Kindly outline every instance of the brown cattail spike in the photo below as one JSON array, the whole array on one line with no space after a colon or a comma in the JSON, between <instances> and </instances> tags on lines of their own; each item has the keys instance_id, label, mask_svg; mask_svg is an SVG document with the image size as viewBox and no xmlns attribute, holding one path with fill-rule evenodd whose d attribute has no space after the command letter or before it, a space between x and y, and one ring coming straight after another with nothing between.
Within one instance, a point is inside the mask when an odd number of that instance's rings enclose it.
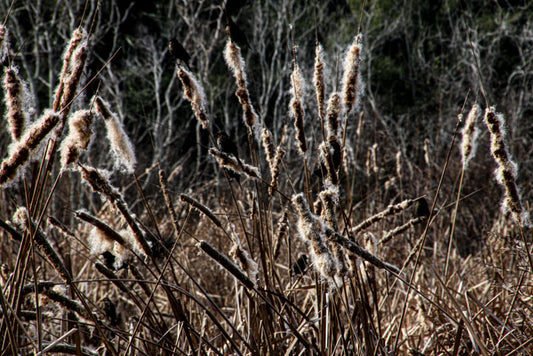
<instances>
[{"instance_id":1,"label":"brown cattail spike","mask_svg":"<svg viewBox=\"0 0 533 356\"><path fill-rule=\"evenodd\" d=\"M498 165L496 172L496 177L499 183L504 186L506 194L504 202L504 207L509 210L516 221L524 226L529 227L531 224L528 212L523 208L518 188L516 184L517 170L517 164L511 160L510 152L509 154L505 140L504 121L503 115L495 113L495 108L491 107L486 109L485 116L485 121L490 132L491 136L491 152Z\"/></svg>"},{"instance_id":2,"label":"brown cattail spike","mask_svg":"<svg viewBox=\"0 0 533 356\"><path fill-rule=\"evenodd\" d=\"M192 73L180 67L178 71L178 76L184 88L184 93L185 97L190 103L195 116L204 129L209 126L209 121L206 113L205 104L206 102L204 90L200 83L195 78Z\"/></svg>"},{"instance_id":3,"label":"brown cattail spike","mask_svg":"<svg viewBox=\"0 0 533 356\"><path fill-rule=\"evenodd\" d=\"M325 88L324 67L323 50L321 45L317 44L315 51L315 61L313 81L315 88L318 107L319 118L324 119L326 114L325 97Z\"/></svg>"},{"instance_id":4,"label":"brown cattail spike","mask_svg":"<svg viewBox=\"0 0 533 356\"><path fill-rule=\"evenodd\" d=\"M61 165L65 167L73 163L76 163L80 154L80 150L86 150L89 144L92 133L91 126L95 115L90 110L80 110L73 114L69 119L69 132L63 141L60 147Z\"/></svg>"},{"instance_id":5,"label":"brown cattail spike","mask_svg":"<svg viewBox=\"0 0 533 356\"><path fill-rule=\"evenodd\" d=\"M6 100L8 126L13 141L15 142L20 139L24 131L27 120L27 116L24 110L24 91L22 82L19 77L16 69L12 68L6 68L5 71L4 85L6 93L5 102Z\"/></svg>"},{"instance_id":6,"label":"brown cattail spike","mask_svg":"<svg viewBox=\"0 0 533 356\"><path fill-rule=\"evenodd\" d=\"M40 119L28 129L24 135L11 150L11 155L2 162L0 170L0 185L4 184L9 180L13 180L16 176L19 168L28 162L31 152L36 149L43 140L59 121L59 117L58 114L51 111L46 111Z\"/></svg>"},{"instance_id":7,"label":"brown cattail spike","mask_svg":"<svg viewBox=\"0 0 533 356\"><path fill-rule=\"evenodd\" d=\"M342 84L342 89L344 104L348 114L358 105L359 95L358 95L362 88L359 74L360 70L362 34L360 34L355 38L346 55L344 62L344 72Z\"/></svg>"},{"instance_id":8,"label":"brown cattail spike","mask_svg":"<svg viewBox=\"0 0 533 356\"><path fill-rule=\"evenodd\" d=\"M294 125L296 132L296 136L298 143L299 152L304 155L307 150L307 146L306 141L304 125L304 109L302 100L303 96L304 88L304 84L300 69L299 69L298 65L295 64L293 71L291 75L291 100L289 106L289 110L290 114L295 120Z\"/></svg>"},{"instance_id":9,"label":"brown cattail spike","mask_svg":"<svg viewBox=\"0 0 533 356\"><path fill-rule=\"evenodd\" d=\"M244 61L242 57L240 48L230 39L227 43L224 52L224 57L227 64L232 70L234 74L238 88L236 94L243 108L244 117L244 121L247 127L252 130L258 120L258 116L252 104L247 86L246 74L244 70L245 66Z\"/></svg>"}]
</instances>

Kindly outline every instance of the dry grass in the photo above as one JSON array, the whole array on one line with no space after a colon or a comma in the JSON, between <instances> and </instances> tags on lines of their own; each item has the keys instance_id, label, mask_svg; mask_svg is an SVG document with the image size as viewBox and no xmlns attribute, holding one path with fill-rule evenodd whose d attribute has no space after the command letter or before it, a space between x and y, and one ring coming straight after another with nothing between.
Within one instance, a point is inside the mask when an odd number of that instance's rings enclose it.
<instances>
[{"instance_id":1,"label":"dry grass","mask_svg":"<svg viewBox=\"0 0 533 356\"><path fill-rule=\"evenodd\" d=\"M297 128L274 136L254 108L248 92L245 65L239 47L229 40L225 55L234 77L248 135L248 155L238 158L216 146L201 81L183 67L176 70L193 113L209 134L211 161L221 172L218 179L210 178L193 191L173 192L160 169L160 191L147 197L135 169L135 150L112 108L99 97L85 104L87 110L68 114L78 88L88 49L84 31L76 30L68 46L53 108L32 125L19 102L20 90L14 88L16 68L6 67L4 86L8 103L7 120L13 141L10 152L3 157L0 175L3 201L1 209L0 338L2 354L58 353L88 355L140 354L145 355L182 354L347 354L370 355L411 354L529 354L533 348L531 233L526 202L520 196L516 181L518 169L501 135L492 139L494 157L503 168L498 179L506 191L505 210L499 210L501 197L495 196L490 205L471 210L463 192L475 177L473 148L488 142L473 142L477 116L471 113L463 147L469 153L461 158L455 137L464 123L459 121L441 160L426 142L426 162L416 166L402 156L403 149L385 140L364 148L365 110L360 74L362 38L359 34L347 51L341 93L326 93L322 47L317 45L313 96L303 89L303 70L295 63L290 83L292 96L286 107ZM89 166L92 116L106 123L116 171L108 172ZM464 254L455 235L459 229L469 232L468 222L487 225L475 254ZM76 181L85 183L74 193L84 196L85 205L65 207L61 221L51 213L51 205L65 203L65 193L60 189ZM486 117L492 135L507 124L488 107ZM413 180L439 180L439 184L420 195ZM309 254L309 266L293 266L300 254ZM374 137L387 136L375 125ZM368 151L367 173L362 168ZM467 224L458 214L468 215ZM460 173L460 185L453 184Z\"/></svg>"}]
</instances>

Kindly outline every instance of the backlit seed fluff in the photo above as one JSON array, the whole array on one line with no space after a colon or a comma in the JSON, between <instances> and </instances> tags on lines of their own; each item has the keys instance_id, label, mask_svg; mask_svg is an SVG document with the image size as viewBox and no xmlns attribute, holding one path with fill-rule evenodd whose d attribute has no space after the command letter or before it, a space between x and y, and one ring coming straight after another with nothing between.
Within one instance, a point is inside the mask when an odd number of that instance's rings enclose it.
<instances>
[{"instance_id":1,"label":"backlit seed fluff","mask_svg":"<svg viewBox=\"0 0 533 356\"><path fill-rule=\"evenodd\" d=\"M341 97L338 92L332 93L328 102L327 110L326 125L326 133L328 137L337 136L339 124L338 121L339 116L342 109Z\"/></svg>"},{"instance_id":2,"label":"backlit seed fluff","mask_svg":"<svg viewBox=\"0 0 533 356\"><path fill-rule=\"evenodd\" d=\"M116 114L115 114L110 111L108 103L99 97L96 97L95 104L96 109L103 117L107 131L107 135L113 155L115 159L114 166L129 173L133 173L136 162L136 158L132 143L126 133L123 125L119 120Z\"/></svg>"},{"instance_id":3,"label":"backlit seed fluff","mask_svg":"<svg viewBox=\"0 0 533 356\"><path fill-rule=\"evenodd\" d=\"M360 73L361 49L362 35L358 34L349 48L345 57L344 63L342 85L342 89L344 104L346 108L346 112L349 113L358 105L361 89L362 91L362 86L359 73Z\"/></svg>"},{"instance_id":4,"label":"backlit seed fluff","mask_svg":"<svg viewBox=\"0 0 533 356\"><path fill-rule=\"evenodd\" d=\"M5 99L7 111L7 119L9 131L14 142L18 141L21 137L24 131L27 120L24 110L24 90L22 81L21 81L15 68L6 68L5 71L4 86L6 94Z\"/></svg>"},{"instance_id":5,"label":"backlit seed fluff","mask_svg":"<svg viewBox=\"0 0 533 356\"><path fill-rule=\"evenodd\" d=\"M471 109L467 117L464 129L463 130L463 137L461 146L462 160L463 166L466 168L469 162L473 157L475 153L477 146L477 138L479 134L479 130L476 125L476 120L480 113L480 108L478 104L474 104Z\"/></svg>"},{"instance_id":6,"label":"backlit seed fluff","mask_svg":"<svg viewBox=\"0 0 533 356\"><path fill-rule=\"evenodd\" d=\"M315 61L313 81L315 87L317 100L319 117L322 119L324 119L326 113L325 100L325 94L324 61L323 50L321 44L317 44L315 51Z\"/></svg>"},{"instance_id":7,"label":"backlit seed fluff","mask_svg":"<svg viewBox=\"0 0 533 356\"><path fill-rule=\"evenodd\" d=\"M529 215L522 205L519 191L516 182L518 168L516 163L512 161L510 153L505 140L504 119L502 115L496 113L494 107L486 108L485 115L485 122L490 132L491 140L491 152L498 165L496 172L496 176L499 183L504 186L506 195L503 206L506 210L510 211L513 217L518 223L528 227L531 226Z\"/></svg>"},{"instance_id":8,"label":"backlit seed fluff","mask_svg":"<svg viewBox=\"0 0 533 356\"><path fill-rule=\"evenodd\" d=\"M0 24L0 62L4 61L8 51L7 38L8 31L4 25Z\"/></svg>"},{"instance_id":9,"label":"backlit seed fluff","mask_svg":"<svg viewBox=\"0 0 533 356\"><path fill-rule=\"evenodd\" d=\"M305 135L304 122L304 109L302 100L303 96L304 88L304 82L299 67L295 64L293 71L291 75L291 98L289 106L289 111L290 115L294 118L294 125L296 132L296 136L298 143L299 152L303 155L307 151L307 147Z\"/></svg>"},{"instance_id":10,"label":"backlit seed fluff","mask_svg":"<svg viewBox=\"0 0 533 356\"><path fill-rule=\"evenodd\" d=\"M307 202L303 194L297 194L292 197L292 201L296 208L299 214L298 225L298 231L302 240L310 246L310 256L316 269L327 279L334 278L337 272L337 262L330 250L326 242L325 225L318 217L311 213Z\"/></svg>"},{"instance_id":11,"label":"backlit seed fluff","mask_svg":"<svg viewBox=\"0 0 533 356\"><path fill-rule=\"evenodd\" d=\"M59 120L58 114L50 110L48 110L42 115L40 119L27 129L22 138L11 147L9 156L2 162L0 169L0 185L4 184L9 180L14 179L17 175L19 168L27 163L31 157L31 153L35 150L50 132L55 127Z\"/></svg>"},{"instance_id":12,"label":"backlit seed fluff","mask_svg":"<svg viewBox=\"0 0 533 356\"><path fill-rule=\"evenodd\" d=\"M243 109L243 113L245 125L252 131L258 120L258 116L252 104L247 86L247 82L245 70L245 64L241 54L241 51L239 46L229 39L225 47L224 54L225 61L232 71L236 79L237 87L236 95Z\"/></svg>"},{"instance_id":13,"label":"backlit seed fluff","mask_svg":"<svg viewBox=\"0 0 533 356\"><path fill-rule=\"evenodd\" d=\"M185 97L190 103L195 116L204 129L209 126L209 121L206 113L205 104L206 102L204 89L198 80L194 76L192 73L180 67L178 71L178 76L184 88L184 93Z\"/></svg>"},{"instance_id":14,"label":"backlit seed fluff","mask_svg":"<svg viewBox=\"0 0 533 356\"><path fill-rule=\"evenodd\" d=\"M59 149L60 151L60 156L61 166L64 167L77 162L80 154L80 150L86 150L90 141L92 133L91 126L95 115L89 110L79 110L69 117L69 130L68 134L63 141Z\"/></svg>"}]
</instances>

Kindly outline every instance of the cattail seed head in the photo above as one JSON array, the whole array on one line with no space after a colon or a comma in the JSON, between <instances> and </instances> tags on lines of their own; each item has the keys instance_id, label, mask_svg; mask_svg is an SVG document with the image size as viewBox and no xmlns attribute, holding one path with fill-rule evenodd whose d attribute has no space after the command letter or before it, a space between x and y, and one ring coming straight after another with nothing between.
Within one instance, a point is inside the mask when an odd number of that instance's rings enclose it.
<instances>
[{"instance_id":1,"label":"cattail seed head","mask_svg":"<svg viewBox=\"0 0 533 356\"><path fill-rule=\"evenodd\" d=\"M247 82L245 70L245 63L242 57L240 47L229 39L226 44L224 51L224 57L228 67L232 70L236 80L237 88L236 95L243 109L243 113L245 125L252 131L258 120L258 116L251 102L249 92L247 86Z\"/></svg>"},{"instance_id":2,"label":"cattail seed head","mask_svg":"<svg viewBox=\"0 0 533 356\"><path fill-rule=\"evenodd\" d=\"M328 137L334 136L338 136L338 130L339 124L338 119L342 108L341 95L337 92L332 93L328 102L327 110L326 125L326 133Z\"/></svg>"},{"instance_id":3,"label":"cattail seed head","mask_svg":"<svg viewBox=\"0 0 533 356\"><path fill-rule=\"evenodd\" d=\"M251 257L247 250L243 247L238 235L235 230L235 226L232 224L230 224L233 239L234 239L233 245L230 251L230 255L241 267L247 274L251 281L255 284L257 284L257 277L259 273L258 265Z\"/></svg>"},{"instance_id":4,"label":"cattail seed head","mask_svg":"<svg viewBox=\"0 0 533 356\"><path fill-rule=\"evenodd\" d=\"M19 168L27 163L30 157L30 155L39 145L55 126L59 120L58 114L49 110L44 113L39 120L32 125L24 134L22 138L11 147L9 156L2 163L0 169L0 185L2 185L16 177Z\"/></svg>"},{"instance_id":5,"label":"cattail seed head","mask_svg":"<svg viewBox=\"0 0 533 356\"><path fill-rule=\"evenodd\" d=\"M0 24L0 62L3 62L5 59L9 50L8 41L7 42L8 33L7 28L2 24Z\"/></svg>"},{"instance_id":6,"label":"cattail seed head","mask_svg":"<svg viewBox=\"0 0 533 356\"><path fill-rule=\"evenodd\" d=\"M266 158L270 168L272 170L276 152L276 148L275 148L271 132L266 128L263 128L261 138L262 136L263 147L265 151L266 155Z\"/></svg>"},{"instance_id":7,"label":"cattail seed head","mask_svg":"<svg viewBox=\"0 0 533 356\"><path fill-rule=\"evenodd\" d=\"M471 109L467 117L464 129L463 130L463 138L461 146L462 160L463 166L466 168L469 162L474 156L476 151L477 145L477 138L479 134L479 130L476 126L476 120L480 113L480 108L478 104L474 104Z\"/></svg>"},{"instance_id":8,"label":"cattail seed head","mask_svg":"<svg viewBox=\"0 0 533 356\"><path fill-rule=\"evenodd\" d=\"M114 166L129 173L133 173L136 162L136 158L132 143L126 133L123 125L115 114L110 111L108 103L99 97L95 97L95 107L98 113L103 117L107 131L107 135L114 158Z\"/></svg>"},{"instance_id":9,"label":"cattail seed head","mask_svg":"<svg viewBox=\"0 0 533 356\"><path fill-rule=\"evenodd\" d=\"M347 115L357 106L360 99L360 93L362 90L362 86L359 74L360 70L361 54L361 49L362 35L358 34L349 48L344 61L344 71L342 83L342 90L344 103L346 110Z\"/></svg>"},{"instance_id":10,"label":"cattail seed head","mask_svg":"<svg viewBox=\"0 0 533 356\"><path fill-rule=\"evenodd\" d=\"M322 119L324 118L326 113L325 102L325 90L324 67L323 49L321 45L317 44L315 51L315 61L313 81L315 87L317 100L319 117Z\"/></svg>"},{"instance_id":11,"label":"cattail seed head","mask_svg":"<svg viewBox=\"0 0 533 356\"><path fill-rule=\"evenodd\" d=\"M294 124L296 131L296 136L298 143L299 152L304 155L307 150L307 146L306 142L304 124L304 109L302 101L303 94L304 88L304 84L300 69L299 69L298 65L295 64L293 71L291 75L291 98L289 106L289 110L290 114L295 120Z\"/></svg>"},{"instance_id":12,"label":"cattail seed head","mask_svg":"<svg viewBox=\"0 0 533 356\"><path fill-rule=\"evenodd\" d=\"M251 178L260 178L260 173L258 168L244 163L233 156L221 151L214 148L210 148L209 152L219 163L221 167L227 168L239 174L244 174Z\"/></svg>"},{"instance_id":13,"label":"cattail seed head","mask_svg":"<svg viewBox=\"0 0 533 356\"><path fill-rule=\"evenodd\" d=\"M77 28L72 34L71 39L63 57L63 66L59 84L58 88L56 89L54 105L54 110L59 111L61 107L62 98L64 94L65 83L68 81L72 74L73 69L71 63L71 58L77 48L81 42L87 35L85 31L81 28Z\"/></svg>"},{"instance_id":14,"label":"cattail seed head","mask_svg":"<svg viewBox=\"0 0 533 356\"><path fill-rule=\"evenodd\" d=\"M74 52L71 57L70 70L69 74L66 78L62 78L64 81L64 86L60 103L60 107L62 110L62 114L65 119L70 111L71 104L75 97L77 88L81 79L87 58L88 54L88 50L86 45L80 45Z\"/></svg>"},{"instance_id":15,"label":"cattail seed head","mask_svg":"<svg viewBox=\"0 0 533 356\"><path fill-rule=\"evenodd\" d=\"M86 150L89 144L92 133L91 126L95 115L90 110L79 110L72 115L69 119L69 132L61 144L60 149L59 147L61 164L64 167L77 162L80 154L80 150Z\"/></svg>"},{"instance_id":16,"label":"cattail seed head","mask_svg":"<svg viewBox=\"0 0 533 356\"><path fill-rule=\"evenodd\" d=\"M203 128L207 128L209 125L209 121L205 110L206 104L205 93L203 87L196 79L193 74L185 69L180 67L178 70L178 76L183 85L184 89L184 94L186 98L190 103L195 116L201 124Z\"/></svg>"},{"instance_id":17,"label":"cattail seed head","mask_svg":"<svg viewBox=\"0 0 533 356\"><path fill-rule=\"evenodd\" d=\"M180 196L180 200L188 204L202 212L205 215L218 227L222 228L222 223L214 213L206 206L195 199L185 194L181 194Z\"/></svg>"},{"instance_id":18,"label":"cattail seed head","mask_svg":"<svg viewBox=\"0 0 533 356\"><path fill-rule=\"evenodd\" d=\"M310 255L314 263L316 269L327 279L333 279L337 272L337 260L333 257L325 240L325 225L318 217L311 213L307 201L302 193L292 196L292 201L299 214L298 227L299 234L302 240L310 246Z\"/></svg>"},{"instance_id":19,"label":"cattail seed head","mask_svg":"<svg viewBox=\"0 0 533 356\"><path fill-rule=\"evenodd\" d=\"M503 115L495 113L495 108L491 107L486 109L485 114L485 121L491 136L491 152L498 165L496 172L496 176L499 183L504 186L506 195L503 205L504 208L511 212L514 219L521 225L529 227L531 224L527 211L523 208L519 191L516 184L517 170L517 164L512 160L505 141L504 120Z\"/></svg>"},{"instance_id":20,"label":"cattail seed head","mask_svg":"<svg viewBox=\"0 0 533 356\"><path fill-rule=\"evenodd\" d=\"M5 99L7 110L7 119L10 133L13 141L15 142L20 139L24 131L27 120L27 116L24 110L24 90L22 81L21 81L15 68L6 68L5 71L4 85L6 93Z\"/></svg>"}]
</instances>

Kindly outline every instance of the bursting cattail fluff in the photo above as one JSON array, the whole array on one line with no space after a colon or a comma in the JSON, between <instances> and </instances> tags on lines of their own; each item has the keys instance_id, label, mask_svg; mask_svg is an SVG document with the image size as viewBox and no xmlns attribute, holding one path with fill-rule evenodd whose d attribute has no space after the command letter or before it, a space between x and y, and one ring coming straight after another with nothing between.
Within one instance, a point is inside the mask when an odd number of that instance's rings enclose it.
<instances>
[{"instance_id":1,"label":"bursting cattail fluff","mask_svg":"<svg viewBox=\"0 0 533 356\"><path fill-rule=\"evenodd\" d=\"M72 33L71 39L63 57L63 66L59 84L58 88L56 89L54 105L53 107L57 112L61 107L61 102L63 95L65 83L71 77L72 73L71 58L81 42L86 36L86 32L82 28L78 28Z\"/></svg>"},{"instance_id":2,"label":"bursting cattail fluff","mask_svg":"<svg viewBox=\"0 0 533 356\"><path fill-rule=\"evenodd\" d=\"M9 130L13 141L15 142L20 139L24 131L27 120L26 114L24 110L24 89L22 81L21 81L15 68L6 68L5 71L4 85L6 94L5 99L7 111L7 118Z\"/></svg>"},{"instance_id":3,"label":"bursting cattail fluff","mask_svg":"<svg viewBox=\"0 0 533 356\"><path fill-rule=\"evenodd\" d=\"M180 67L178 70L178 76L184 88L184 93L185 97L190 103L195 116L204 129L209 126L209 121L206 113L205 104L206 103L205 94L204 90L202 86L190 72Z\"/></svg>"},{"instance_id":4,"label":"bursting cattail fluff","mask_svg":"<svg viewBox=\"0 0 533 356\"><path fill-rule=\"evenodd\" d=\"M83 44L77 48L72 55L71 59L69 75L64 80L64 86L59 107L62 108L63 124L70 110L72 101L74 100L78 86L80 82L87 59L88 53L87 45Z\"/></svg>"},{"instance_id":5,"label":"bursting cattail fluff","mask_svg":"<svg viewBox=\"0 0 533 356\"><path fill-rule=\"evenodd\" d=\"M272 170L276 153L276 148L275 148L271 132L266 128L263 128L261 138L262 136L263 147L265 151L267 161L272 172Z\"/></svg>"},{"instance_id":6,"label":"bursting cattail fluff","mask_svg":"<svg viewBox=\"0 0 533 356\"><path fill-rule=\"evenodd\" d=\"M81 110L74 113L69 119L69 132L61 144L60 148L61 166L66 167L70 164L77 162L80 154L80 150L86 150L89 144L92 133L91 126L95 115L89 110Z\"/></svg>"},{"instance_id":7,"label":"bursting cattail fluff","mask_svg":"<svg viewBox=\"0 0 533 356\"><path fill-rule=\"evenodd\" d=\"M295 120L294 124L296 132L296 136L298 143L299 152L304 155L307 150L307 146L306 142L303 117L304 119L304 109L302 100L303 96L304 88L304 83L299 66L295 63L293 71L291 75L291 98L289 106L289 110L290 114Z\"/></svg>"},{"instance_id":8,"label":"bursting cattail fluff","mask_svg":"<svg viewBox=\"0 0 533 356\"><path fill-rule=\"evenodd\" d=\"M113 155L115 159L114 166L123 169L129 173L133 173L136 162L136 158L132 143L126 133L123 125L120 121L116 114L115 114L110 111L108 103L99 97L96 97L95 104L96 109L104 119L107 131L107 135Z\"/></svg>"},{"instance_id":9,"label":"bursting cattail fluff","mask_svg":"<svg viewBox=\"0 0 533 356\"><path fill-rule=\"evenodd\" d=\"M333 278L337 272L337 261L333 256L326 242L325 229L325 224L315 215L311 213L307 202L303 194L297 194L292 197L292 201L296 208L299 214L298 225L298 231L301 239L309 245L310 249L310 254L316 269L327 279Z\"/></svg>"},{"instance_id":10,"label":"bursting cattail fluff","mask_svg":"<svg viewBox=\"0 0 533 356\"><path fill-rule=\"evenodd\" d=\"M220 166L230 169L236 173L240 174L244 174L249 177L254 178L260 178L260 173L258 168L247 164L237 159L233 156L221 151L214 148L210 148L209 153L219 162Z\"/></svg>"},{"instance_id":11,"label":"bursting cattail fluff","mask_svg":"<svg viewBox=\"0 0 533 356\"><path fill-rule=\"evenodd\" d=\"M358 34L349 48L344 61L344 72L342 82L342 90L344 103L346 110L347 115L357 106L360 99L360 95L362 88L361 80L359 75L361 58L361 49L362 35Z\"/></svg>"},{"instance_id":12,"label":"bursting cattail fluff","mask_svg":"<svg viewBox=\"0 0 533 356\"><path fill-rule=\"evenodd\" d=\"M13 180L16 176L19 168L27 163L30 158L30 154L34 151L56 125L59 120L58 114L50 110L44 113L41 118L30 127L19 141L10 148L10 155L2 162L0 170L0 185L4 184L9 180Z\"/></svg>"},{"instance_id":13,"label":"bursting cattail fluff","mask_svg":"<svg viewBox=\"0 0 533 356\"><path fill-rule=\"evenodd\" d=\"M477 138L479 134L479 130L476 126L476 121L480 112L480 108L478 104L474 104L471 109L467 117L464 129L463 130L463 138L461 146L462 160L463 166L466 168L469 162L475 154L477 146Z\"/></svg>"},{"instance_id":14,"label":"bursting cattail fluff","mask_svg":"<svg viewBox=\"0 0 533 356\"><path fill-rule=\"evenodd\" d=\"M224 57L227 64L233 72L235 77L238 89L237 88L236 94L243 109L244 121L247 127L251 130L253 129L258 120L258 116L252 104L247 86L246 74L244 70L245 64L241 54L241 49L232 41L228 39L224 52Z\"/></svg>"},{"instance_id":15,"label":"bursting cattail fluff","mask_svg":"<svg viewBox=\"0 0 533 356\"><path fill-rule=\"evenodd\" d=\"M85 167L79 164L79 167L83 180L89 184L93 191L98 193L110 201L119 211L126 221L126 222L131 230L136 241L141 247L142 253L147 256L152 256L152 247L146 239L135 219L124 201L122 196L118 190L109 183L108 172L100 171L92 167Z\"/></svg>"},{"instance_id":16,"label":"bursting cattail fluff","mask_svg":"<svg viewBox=\"0 0 533 356\"><path fill-rule=\"evenodd\" d=\"M315 60L313 82L315 87L318 107L319 118L324 119L326 113L325 100L325 87L324 70L324 66L323 49L321 45L317 43L315 51Z\"/></svg>"},{"instance_id":17,"label":"bursting cattail fluff","mask_svg":"<svg viewBox=\"0 0 533 356\"><path fill-rule=\"evenodd\" d=\"M251 257L247 250L243 247L234 225L230 223L230 227L234 240L233 245L230 251L230 254L235 261L238 262L241 267L247 274L251 281L255 284L257 283L257 277L259 273L258 265Z\"/></svg>"},{"instance_id":18,"label":"bursting cattail fluff","mask_svg":"<svg viewBox=\"0 0 533 356\"><path fill-rule=\"evenodd\" d=\"M8 32L6 27L4 25L0 24L0 62L4 62L6 55L7 57L8 49L7 36Z\"/></svg>"},{"instance_id":19,"label":"bursting cattail fluff","mask_svg":"<svg viewBox=\"0 0 533 356\"><path fill-rule=\"evenodd\" d=\"M338 136L338 129L339 125L338 120L340 113L342 109L341 97L338 92L332 93L328 102L327 110L326 125L326 133L328 137L334 136Z\"/></svg>"},{"instance_id":20,"label":"bursting cattail fluff","mask_svg":"<svg viewBox=\"0 0 533 356\"><path fill-rule=\"evenodd\" d=\"M518 171L517 164L512 160L505 141L504 120L503 115L495 113L495 108L491 107L486 109L485 114L485 122L490 132L491 140L491 152L498 165L496 172L496 177L499 183L504 186L506 195L504 202L504 208L509 210L516 221L525 226L529 227L531 223L529 219L529 215L522 205L519 191L516 184L517 172Z\"/></svg>"}]
</instances>

